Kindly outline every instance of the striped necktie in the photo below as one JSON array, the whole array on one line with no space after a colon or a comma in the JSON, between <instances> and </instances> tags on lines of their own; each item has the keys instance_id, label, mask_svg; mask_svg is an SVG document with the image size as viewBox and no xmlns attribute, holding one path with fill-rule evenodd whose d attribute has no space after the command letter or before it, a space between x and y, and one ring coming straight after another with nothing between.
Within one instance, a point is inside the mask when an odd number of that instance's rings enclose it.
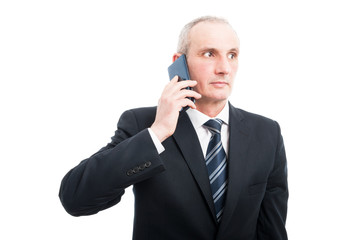
<instances>
[{"instance_id":1,"label":"striped necktie","mask_svg":"<svg viewBox=\"0 0 361 240\"><path fill-rule=\"evenodd\" d=\"M226 154L223 148L221 138L221 132L222 120L218 119L211 119L203 125L211 132L212 136L209 143L205 160L209 176L209 179L214 203L217 221L220 222L223 212L228 181L227 171L227 167Z\"/></svg>"}]
</instances>

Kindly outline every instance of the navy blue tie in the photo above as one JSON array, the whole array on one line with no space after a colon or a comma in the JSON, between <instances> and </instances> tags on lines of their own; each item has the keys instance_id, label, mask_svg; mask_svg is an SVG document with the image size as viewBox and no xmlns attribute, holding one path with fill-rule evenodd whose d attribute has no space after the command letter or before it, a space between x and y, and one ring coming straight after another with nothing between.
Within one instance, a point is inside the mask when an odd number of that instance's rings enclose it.
<instances>
[{"instance_id":1,"label":"navy blue tie","mask_svg":"<svg viewBox=\"0 0 361 240\"><path fill-rule=\"evenodd\" d=\"M203 124L212 134L207 150L206 158L205 159L208 172L211 189L214 203L217 221L220 222L223 212L226 193L228 183L226 154L222 145L221 136L221 132L222 120L218 119L211 119L204 124Z\"/></svg>"}]
</instances>

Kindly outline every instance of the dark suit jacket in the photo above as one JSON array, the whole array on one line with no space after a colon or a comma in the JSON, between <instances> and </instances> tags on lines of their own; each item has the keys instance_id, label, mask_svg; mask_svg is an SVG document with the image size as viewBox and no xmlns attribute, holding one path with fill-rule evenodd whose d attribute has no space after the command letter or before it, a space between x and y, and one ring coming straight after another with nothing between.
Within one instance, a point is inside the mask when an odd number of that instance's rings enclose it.
<instances>
[{"instance_id":1,"label":"dark suit jacket","mask_svg":"<svg viewBox=\"0 0 361 240\"><path fill-rule=\"evenodd\" d=\"M286 156L279 125L275 121L235 108L230 104L228 170L229 180L224 213L220 224L216 223L215 213L207 171L198 138L191 122L186 113L180 115L175 133L163 142L165 151L159 155L147 129L155 121L156 107L135 109L124 112L120 118L117 131L108 145L67 173L62 182L59 195L62 203L67 212L75 216L94 214L101 210L111 207L120 201L126 187L134 184L135 207L133 239L140 240L148 239L153 240L196 240L269 239L278 240L287 239L285 227L288 194Z\"/></svg>"}]
</instances>

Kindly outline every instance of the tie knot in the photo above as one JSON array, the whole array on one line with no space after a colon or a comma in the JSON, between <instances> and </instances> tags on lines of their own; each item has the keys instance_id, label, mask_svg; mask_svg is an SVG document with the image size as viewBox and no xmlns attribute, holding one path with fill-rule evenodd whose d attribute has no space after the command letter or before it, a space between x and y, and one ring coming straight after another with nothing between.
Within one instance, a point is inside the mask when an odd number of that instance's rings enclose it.
<instances>
[{"instance_id":1,"label":"tie knot","mask_svg":"<svg viewBox=\"0 0 361 240\"><path fill-rule=\"evenodd\" d=\"M216 119L211 119L206 122L207 123L202 124L212 132L212 134L218 134L216 133L220 134L221 130L221 128L223 121L221 119L215 118Z\"/></svg>"}]
</instances>

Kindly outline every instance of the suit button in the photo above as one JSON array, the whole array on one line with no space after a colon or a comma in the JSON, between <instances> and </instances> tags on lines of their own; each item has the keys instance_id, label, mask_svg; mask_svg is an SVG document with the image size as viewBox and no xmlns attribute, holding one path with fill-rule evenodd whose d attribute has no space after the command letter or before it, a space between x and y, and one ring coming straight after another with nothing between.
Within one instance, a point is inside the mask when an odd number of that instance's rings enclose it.
<instances>
[{"instance_id":1,"label":"suit button","mask_svg":"<svg viewBox=\"0 0 361 240\"><path fill-rule=\"evenodd\" d=\"M151 162L149 161L148 160L145 164L146 169L147 168L151 166Z\"/></svg>"},{"instance_id":2,"label":"suit button","mask_svg":"<svg viewBox=\"0 0 361 240\"><path fill-rule=\"evenodd\" d=\"M138 173L140 169L138 168L140 167L136 167L133 169L133 173Z\"/></svg>"},{"instance_id":3,"label":"suit button","mask_svg":"<svg viewBox=\"0 0 361 240\"><path fill-rule=\"evenodd\" d=\"M139 170L142 171L144 170L146 166L145 164L146 163L142 164L139 166Z\"/></svg>"},{"instance_id":4,"label":"suit button","mask_svg":"<svg viewBox=\"0 0 361 240\"><path fill-rule=\"evenodd\" d=\"M132 170L128 170L126 174L128 175L126 176L130 176L133 175L133 170L131 169Z\"/></svg>"}]
</instances>

